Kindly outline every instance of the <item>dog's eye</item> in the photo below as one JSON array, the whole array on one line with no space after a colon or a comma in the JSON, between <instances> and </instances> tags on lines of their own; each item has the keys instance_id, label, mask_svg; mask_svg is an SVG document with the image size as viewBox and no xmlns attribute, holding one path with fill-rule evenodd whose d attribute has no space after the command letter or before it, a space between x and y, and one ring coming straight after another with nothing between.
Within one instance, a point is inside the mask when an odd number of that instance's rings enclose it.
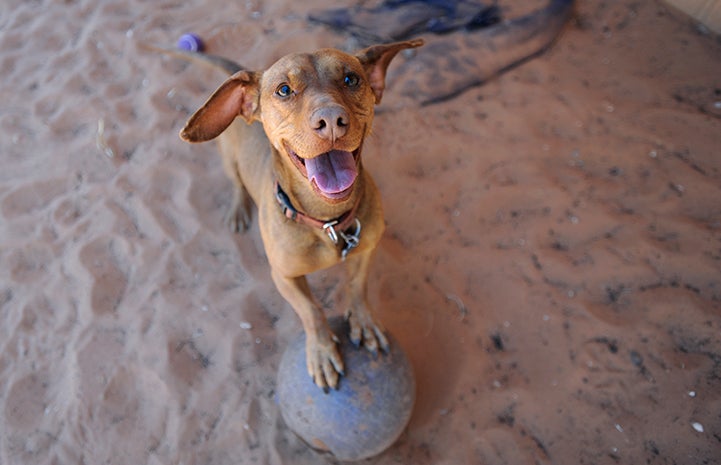
<instances>
[{"instance_id":1,"label":"dog's eye","mask_svg":"<svg viewBox=\"0 0 721 465\"><path fill-rule=\"evenodd\" d=\"M344 84L348 87L355 87L359 84L360 80L359 76L357 74L353 73L348 73L344 78Z\"/></svg>"},{"instance_id":2,"label":"dog's eye","mask_svg":"<svg viewBox=\"0 0 721 465\"><path fill-rule=\"evenodd\" d=\"M291 88L288 84L282 84L276 89L275 94L282 98L289 97L293 92Z\"/></svg>"}]
</instances>

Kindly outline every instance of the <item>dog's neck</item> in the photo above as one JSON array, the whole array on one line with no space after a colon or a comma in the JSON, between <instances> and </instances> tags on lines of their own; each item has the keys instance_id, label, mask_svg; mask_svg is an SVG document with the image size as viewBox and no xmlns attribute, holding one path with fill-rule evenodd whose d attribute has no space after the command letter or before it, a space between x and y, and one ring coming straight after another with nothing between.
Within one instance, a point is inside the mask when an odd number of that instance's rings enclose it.
<instances>
[{"instance_id":1,"label":"dog's neck","mask_svg":"<svg viewBox=\"0 0 721 465\"><path fill-rule=\"evenodd\" d=\"M286 156L273 149L273 175L295 208L306 215L321 220L328 220L338 218L358 204L363 193L363 170L362 161L358 160L358 177L348 198L341 201L335 202L323 199L312 187L308 179L286 160Z\"/></svg>"}]
</instances>

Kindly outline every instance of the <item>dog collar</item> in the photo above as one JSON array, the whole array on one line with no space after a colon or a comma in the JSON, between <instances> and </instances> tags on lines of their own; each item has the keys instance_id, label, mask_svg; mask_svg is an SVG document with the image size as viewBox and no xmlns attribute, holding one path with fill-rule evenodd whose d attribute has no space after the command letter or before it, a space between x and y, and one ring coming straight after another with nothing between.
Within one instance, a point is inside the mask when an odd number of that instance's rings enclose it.
<instances>
[{"instance_id":1,"label":"dog collar","mask_svg":"<svg viewBox=\"0 0 721 465\"><path fill-rule=\"evenodd\" d=\"M337 218L329 220L321 220L312 217L299 211L292 203L287 193L283 190L278 181L275 181L275 197L285 217L301 224L325 231L329 238L334 244L338 244L340 238L344 240L345 246L342 252L343 259L351 249L357 247L360 237L361 223L356 217L356 213L360 203L360 195L357 199L351 209L347 211ZM350 228L355 222L355 232L348 232Z\"/></svg>"}]
</instances>

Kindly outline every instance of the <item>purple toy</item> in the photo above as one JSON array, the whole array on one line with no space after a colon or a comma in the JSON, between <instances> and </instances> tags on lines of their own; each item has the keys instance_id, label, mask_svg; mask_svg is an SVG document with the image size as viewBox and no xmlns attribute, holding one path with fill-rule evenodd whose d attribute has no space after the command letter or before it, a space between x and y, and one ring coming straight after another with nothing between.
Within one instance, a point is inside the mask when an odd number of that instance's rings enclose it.
<instances>
[{"instance_id":1,"label":"purple toy","mask_svg":"<svg viewBox=\"0 0 721 465\"><path fill-rule=\"evenodd\" d=\"M202 52L204 48L204 45L202 41L198 36L193 34L188 33L182 35L179 39L177 43L177 47L182 50L190 51L195 52Z\"/></svg>"}]
</instances>

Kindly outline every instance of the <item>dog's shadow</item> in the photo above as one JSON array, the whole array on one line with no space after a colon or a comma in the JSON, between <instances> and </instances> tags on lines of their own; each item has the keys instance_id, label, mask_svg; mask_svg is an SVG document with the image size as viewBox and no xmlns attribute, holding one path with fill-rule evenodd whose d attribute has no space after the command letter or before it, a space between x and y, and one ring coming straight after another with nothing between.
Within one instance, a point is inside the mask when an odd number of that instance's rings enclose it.
<instances>
[{"instance_id":1,"label":"dog's shadow","mask_svg":"<svg viewBox=\"0 0 721 465\"><path fill-rule=\"evenodd\" d=\"M374 314L401 346L412 364L416 382L416 401L409 426L410 431L436 421L438 417L448 411L453 400L450 394L454 388L464 361L462 326L465 315L463 305L455 296L446 294L434 285L432 275L423 270L427 267L426 259L390 235L386 235L377 249L370 272L368 297ZM335 314L342 314L346 304L344 279L339 266L313 274L308 278L314 293L329 317Z\"/></svg>"},{"instance_id":2,"label":"dog's shadow","mask_svg":"<svg viewBox=\"0 0 721 465\"><path fill-rule=\"evenodd\" d=\"M434 285L432 276L424 273L424 257L409 250L392 237L386 236L379 246L371 272L369 297L380 320L388 332L394 336L405 351L412 364L416 380L416 402L409 429L434 422L449 409L454 388L464 362L463 337L461 329L464 316L462 305L450 295L446 295Z\"/></svg>"}]
</instances>

